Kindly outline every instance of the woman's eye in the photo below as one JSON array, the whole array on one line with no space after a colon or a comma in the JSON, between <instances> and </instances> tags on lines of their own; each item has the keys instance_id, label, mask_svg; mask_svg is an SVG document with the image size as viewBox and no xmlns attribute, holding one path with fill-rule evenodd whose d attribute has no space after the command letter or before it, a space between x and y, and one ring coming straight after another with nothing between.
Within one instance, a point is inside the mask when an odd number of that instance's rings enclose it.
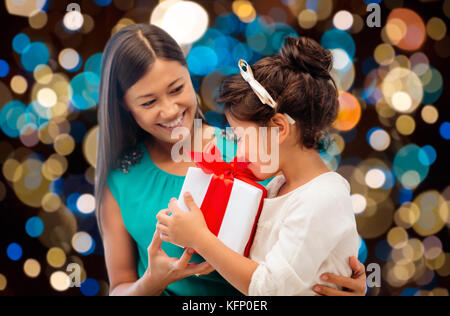
<instances>
[{"instance_id":1,"label":"woman's eye","mask_svg":"<svg viewBox=\"0 0 450 316\"><path fill-rule=\"evenodd\" d=\"M142 106L147 107L153 105L155 102L155 100L151 101L150 101L146 103L142 104Z\"/></svg>"},{"instance_id":2,"label":"woman's eye","mask_svg":"<svg viewBox=\"0 0 450 316\"><path fill-rule=\"evenodd\" d=\"M177 93L181 91L183 89L184 85L181 85L181 86L177 88L170 92L173 94Z\"/></svg>"}]
</instances>

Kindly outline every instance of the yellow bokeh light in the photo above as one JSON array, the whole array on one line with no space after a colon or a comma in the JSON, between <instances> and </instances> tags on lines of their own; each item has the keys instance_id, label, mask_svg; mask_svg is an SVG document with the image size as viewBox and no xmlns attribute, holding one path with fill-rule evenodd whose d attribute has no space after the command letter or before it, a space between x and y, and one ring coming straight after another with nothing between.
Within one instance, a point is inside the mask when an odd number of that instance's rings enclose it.
<instances>
[{"instance_id":1,"label":"yellow bokeh light","mask_svg":"<svg viewBox=\"0 0 450 316\"><path fill-rule=\"evenodd\" d=\"M41 266L39 262L37 260L33 259L27 259L24 264L24 272L28 277L32 278L36 278L40 274L41 270Z\"/></svg>"},{"instance_id":2,"label":"yellow bokeh light","mask_svg":"<svg viewBox=\"0 0 450 316\"><path fill-rule=\"evenodd\" d=\"M11 89L14 93L18 94L22 94L25 93L28 87L28 84L26 80L23 76L18 75L14 75L16 76L13 76L10 83Z\"/></svg>"},{"instance_id":3,"label":"yellow bokeh light","mask_svg":"<svg viewBox=\"0 0 450 316\"><path fill-rule=\"evenodd\" d=\"M61 248L55 247L48 250L47 255L47 261L49 265L55 268L59 268L63 266L66 262L66 254Z\"/></svg>"}]
</instances>

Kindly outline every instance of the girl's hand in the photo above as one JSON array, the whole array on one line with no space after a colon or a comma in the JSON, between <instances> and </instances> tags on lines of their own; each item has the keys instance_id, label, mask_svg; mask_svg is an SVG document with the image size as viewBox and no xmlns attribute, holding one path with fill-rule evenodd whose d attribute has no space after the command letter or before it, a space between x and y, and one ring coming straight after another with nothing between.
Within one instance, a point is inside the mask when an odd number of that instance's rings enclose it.
<instances>
[{"instance_id":1,"label":"girl's hand","mask_svg":"<svg viewBox=\"0 0 450 316\"><path fill-rule=\"evenodd\" d=\"M195 249L204 234L210 232L205 221L201 210L195 203L192 197L188 192L184 196L186 204L190 210L190 212L186 212L180 209L177 204L177 199L173 198L169 204L169 210L160 211L156 216L158 220L157 228L162 234L162 240L182 246L193 248ZM168 215L170 209L171 212L171 216Z\"/></svg>"},{"instance_id":2,"label":"girl's hand","mask_svg":"<svg viewBox=\"0 0 450 316\"><path fill-rule=\"evenodd\" d=\"M153 288L155 284L160 288L161 292L170 284L190 276L208 274L215 270L208 262L196 263L189 263L193 253L193 249L187 248L184 252L181 258L170 258L161 248L162 241L160 237L160 232L156 229L152 241L148 249L148 254L149 262L147 271L145 275L146 281L151 282Z\"/></svg>"},{"instance_id":3,"label":"girl's hand","mask_svg":"<svg viewBox=\"0 0 450 316\"><path fill-rule=\"evenodd\" d=\"M332 274L322 274L321 279L326 282L332 283L347 289L346 291L339 290L322 285L318 285L314 286L313 290L320 296L365 296L366 292L366 281L365 266L358 261L356 257L351 257L349 261L351 267L353 271L352 277L350 278L339 276Z\"/></svg>"}]
</instances>

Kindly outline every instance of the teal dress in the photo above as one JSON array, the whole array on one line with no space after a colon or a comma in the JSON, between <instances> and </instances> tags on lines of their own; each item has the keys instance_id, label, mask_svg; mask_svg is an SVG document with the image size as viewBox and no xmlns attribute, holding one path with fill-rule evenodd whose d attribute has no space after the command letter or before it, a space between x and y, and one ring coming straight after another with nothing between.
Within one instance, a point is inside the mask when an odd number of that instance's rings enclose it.
<instances>
[{"instance_id":1,"label":"teal dress","mask_svg":"<svg viewBox=\"0 0 450 316\"><path fill-rule=\"evenodd\" d=\"M146 147L142 141L139 145L144 153L142 159L135 165L130 167L127 174L117 169L110 171L107 181L108 186L120 208L125 227L136 243L138 252L137 269L139 277L143 276L148 266L148 254L147 250L152 240L156 227L156 214L161 210L167 208L171 198L179 196L185 177L171 174L162 170L154 164ZM215 271L207 275L189 277L168 285L162 295L167 296L240 296L244 295L231 285ZM223 137L220 129L216 128L215 134L217 139L217 146L222 151L224 160L228 162L235 156L236 148L236 143ZM181 258L184 249L164 241L161 247L169 257ZM206 260L199 255L194 253L190 262L200 263ZM259 183L266 185L271 179Z\"/></svg>"}]
</instances>

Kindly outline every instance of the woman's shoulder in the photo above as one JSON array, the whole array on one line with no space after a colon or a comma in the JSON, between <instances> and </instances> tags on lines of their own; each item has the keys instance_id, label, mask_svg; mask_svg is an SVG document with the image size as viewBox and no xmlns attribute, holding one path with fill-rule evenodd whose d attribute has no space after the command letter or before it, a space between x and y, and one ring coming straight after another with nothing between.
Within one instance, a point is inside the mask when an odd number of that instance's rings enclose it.
<instances>
[{"instance_id":1,"label":"woman's shoulder","mask_svg":"<svg viewBox=\"0 0 450 316\"><path fill-rule=\"evenodd\" d=\"M141 141L137 145L124 149L116 160L111 167L108 177L108 183L116 181L120 181L131 178L137 165L141 163L144 157L145 152L143 146L145 146Z\"/></svg>"}]
</instances>

